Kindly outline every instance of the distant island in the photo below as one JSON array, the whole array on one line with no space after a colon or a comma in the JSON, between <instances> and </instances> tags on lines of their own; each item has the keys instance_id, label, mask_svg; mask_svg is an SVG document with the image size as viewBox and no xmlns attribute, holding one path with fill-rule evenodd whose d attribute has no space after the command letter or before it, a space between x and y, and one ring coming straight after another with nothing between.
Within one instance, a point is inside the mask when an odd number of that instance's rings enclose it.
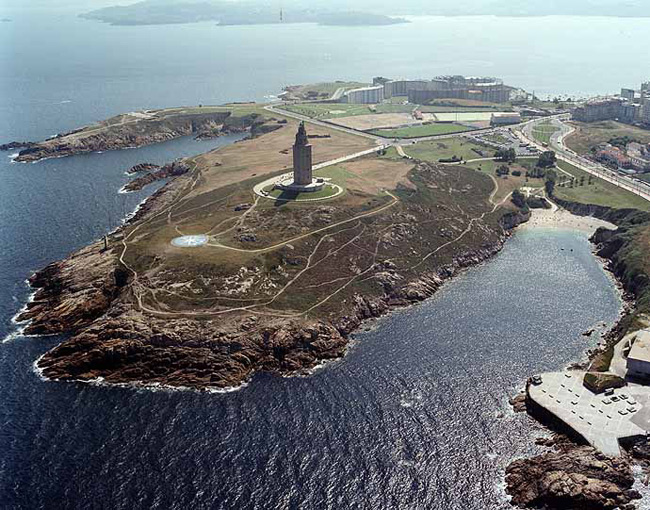
<instances>
[{"instance_id":1,"label":"distant island","mask_svg":"<svg viewBox=\"0 0 650 510\"><path fill-rule=\"evenodd\" d=\"M376 26L408 23L405 19L364 12L341 10L289 9L285 11L253 2L204 2L200 3L188 2L169 3L152 0L147 0L130 5L109 7L82 14L82 18L101 21L113 25L148 25L177 24L213 21L222 26L291 23L314 23L333 26Z\"/></svg>"},{"instance_id":2,"label":"distant island","mask_svg":"<svg viewBox=\"0 0 650 510\"><path fill-rule=\"evenodd\" d=\"M353 11L350 10L350 4L342 0L332 0L323 4L313 3L307 8L297 1L287 0L281 7L254 0L245 0L236 2L219 0L198 2L187 0L145 0L133 4L112 6L81 14L82 18L101 21L113 25L147 25L178 24L214 21L220 26L290 23L313 23L336 26L377 26L408 23L406 19L393 16L394 14L416 16L482 16L487 15L517 17L551 16L555 15L576 16L649 17L648 11L640 0L631 0L622 5L600 0L576 0L570 3L557 0L533 0L515 5L494 0L461 0L451 3L433 3L426 5L414 0L405 0L398 5L380 0L376 1L362 0L355 2Z\"/></svg>"}]
</instances>

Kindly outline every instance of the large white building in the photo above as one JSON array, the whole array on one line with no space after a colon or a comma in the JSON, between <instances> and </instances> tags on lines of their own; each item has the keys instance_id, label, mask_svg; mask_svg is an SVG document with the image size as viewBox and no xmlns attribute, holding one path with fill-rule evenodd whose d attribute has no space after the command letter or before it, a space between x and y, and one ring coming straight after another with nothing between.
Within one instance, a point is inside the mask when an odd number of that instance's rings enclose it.
<instances>
[{"instance_id":1,"label":"large white building","mask_svg":"<svg viewBox=\"0 0 650 510\"><path fill-rule=\"evenodd\" d=\"M645 124L650 124L650 96L645 95L643 98L641 109L641 121Z\"/></svg>"},{"instance_id":2,"label":"large white building","mask_svg":"<svg viewBox=\"0 0 650 510\"><path fill-rule=\"evenodd\" d=\"M384 98L384 85L379 85L375 86L353 89L349 90L344 93L344 101L351 104L374 104L381 103Z\"/></svg>"},{"instance_id":3,"label":"large white building","mask_svg":"<svg viewBox=\"0 0 650 510\"><path fill-rule=\"evenodd\" d=\"M491 125L497 126L502 125L518 124L522 122L521 114L516 112L498 112L492 114L491 119Z\"/></svg>"},{"instance_id":4,"label":"large white building","mask_svg":"<svg viewBox=\"0 0 650 510\"><path fill-rule=\"evenodd\" d=\"M641 330L636 334L636 338L628 355L627 362L628 376L633 377L650 379L650 331L646 330Z\"/></svg>"}]
</instances>

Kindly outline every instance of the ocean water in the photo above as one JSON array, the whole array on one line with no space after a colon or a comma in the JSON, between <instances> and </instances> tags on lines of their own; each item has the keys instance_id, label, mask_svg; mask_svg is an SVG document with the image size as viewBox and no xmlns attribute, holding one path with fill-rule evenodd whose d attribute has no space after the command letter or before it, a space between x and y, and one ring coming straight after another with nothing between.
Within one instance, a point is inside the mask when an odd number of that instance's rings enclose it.
<instances>
[{"instance_id":1,"label":"ocean water","mask_svg":"<svg viewBox=\"0 0 650 510\"><path fill-rule=\"evenodd\" d=\"M503 469L512 458L535 452L532 439L542 433L527 417L513 414L507 402L529 374L560 368L579 358L591 343L579 333L601 321L614 322L621 303L612 283L591 254L587 238L572 232L537 232L528 230L515 235L492 261L457 278L424 304L397 312L374 323L371 330L358 334L348 355L307 377L291 378L260 375L239 391L222 394L141 390L41 381L32 370L33 360L59 340L20 338L0 346L1 419L0 498L10 508L45 508L54 501L63 508L360 508L501 509L509 507L502 487Z\"/></svg>"},{"instance_id":2,"label":"ocean water","mask_svg":"<svg viewBox=\"0 0 650 510\"><path fill-rule=\"evenodd\" d=\"M41 381L32 369L35 359L62 339L13 337L0 345L0 508L381 508L498 509L508 507L501 488L502 470L511 458L531 452L531 440L538 432L527 418L511 414L506 401L529 374L561 367L581 357L589 344L579 333L601 320L612 324L621 305L613 285L592 256L587 238L574 232L526 231L516 234L497 258L450 283L432 300L378 321L370 331L358 334L348 356L303 379L260 375L239 391L225 394L133 390ZM0 28L0 140L40 139L126 110L263 98L278 92L283 85L336 78L366 80L375 75L430 76L444 73L493 74L537 92L603 93L647 79L632 48L648 46L650 20L583 18L425 18L403 26L346 28L303 25L216 28L211 24L162 27L112 27L66 16L24 17L18 14ZM11 163L8 153L0 153L0 340L17 331L11 320L30 294L24 280L35 270L112 230L155 186L134 194L117 194L127 179L123 172L140 161L160 163L235 141L232 137L200 142L187 138L145 148L22 164Z\"/></svg>"}]
</instances>

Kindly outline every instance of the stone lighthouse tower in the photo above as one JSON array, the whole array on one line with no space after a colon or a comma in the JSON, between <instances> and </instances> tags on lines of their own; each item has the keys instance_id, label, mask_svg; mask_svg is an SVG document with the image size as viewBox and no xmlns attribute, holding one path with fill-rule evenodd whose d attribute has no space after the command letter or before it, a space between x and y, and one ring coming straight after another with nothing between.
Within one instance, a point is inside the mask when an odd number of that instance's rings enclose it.
<instances>
[{"instance_id":1,"label":"stone lighthouse tower","mask_svg":"<svg viewBox=\"0 0 650 510\"><path fill-rule=\"evenodd\" d=\"M314 178L312 164L312 146L309 141L305 128L304 122L301 122L295 138L295 142L293 146L293 175L290 177L285 177L274 185L275 189L278 189L293 193L299 193L314 192L322 190L325 186L325 182L323 178Z\"/></svg>"},{"instance_id":2,"label":"stone lighthouse tower","mask_svg":"<svg viewBox=\"0 0 650 510\"><path fill-rule=\"evenodd\" d=\"M309 142L305 127L304 122L301 122L295 140L293 147L293 181L295 185L304 186L312 184L313 179L312 170L312 146Z\"/></svg>"}]
</instances>

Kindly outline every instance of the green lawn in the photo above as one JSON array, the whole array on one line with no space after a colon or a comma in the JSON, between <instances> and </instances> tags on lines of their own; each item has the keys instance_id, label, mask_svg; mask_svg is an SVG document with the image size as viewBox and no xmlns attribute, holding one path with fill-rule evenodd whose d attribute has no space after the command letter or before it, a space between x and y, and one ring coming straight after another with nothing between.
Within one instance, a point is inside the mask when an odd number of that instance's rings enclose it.
<instances>
[{"instance_id":1,"label":"green lawn","mask_svg":"<svg viewBox=\"0 0 650 510\"><path fill-rule=\"evenodd\" d=\"M401 104L405 102L408 102L408 96L394 96L390 98L385 99L390 103L395 104ZM411 105L414 106L416 105Z\"/></svg>"},{"instance_id":2,"label":"green lawn","mask_svg":"<svg viewBox=\"0 0 650 510\"><path fill-rule=\"evenodd\" d=\"M326 93L330 95L337 91L340 88L350 89L371 86L367 83L338 81L336 82L327 82L314 84L310 84L302 86L297 90L298 93L305 94L309 91L313 91L319 93Z\"/></svg>"},{"instance_id":3,"label":"green lawn","mask_svg":"<svg viewBox=\"0 0 650 510\"><path fill-rule=\"evenodd\" d=\"M380 136L391 138L412 138L457 133L473 130L471 128L454 124L442 123L434 123L430 124L393 129L382 129L369 131L371 133Z\"/></svg>"},{"instance_id":4,"label":"green lawn","mask_svg":"<svg viewBox=\"0 0 650 510\"><path fill-rule=\"evenodd\" d=\"M345 190L347 189L347 180L356 176L347 170L343 166L333 165L315 171L315 177L321 177L330 179L330 183L335 184L341 187ZM297 193L288 193L281 190L274 190L271 185L265 189L271 197L277 198L284 194L283 198L291 200L301 199L300 200L320 198L324 198L336 194L336 189L326 184L323 190L317 192Z\"/></svg>"},{"instance_id":5,"label":"green lawn","mask_svg":"<svg viewBox=\"0 0 650 510\"><path fill-rule=\"evenodd\" d=\"M555 190L555 194L558 198L583 203L607 206L615 208L634 208L646 211L650 211L650 202L628 191L622 189L610 183L596 177L592 177L592 185L588 184L590 174L566 162L561 161L557 164L560 168L573 175L579 181L581 177L585 178L583 186L565 187L556 186Z\"/></svg>"},{"instance_id":6,"label":"green lawn","mask_svg":"<svg viewBox=\"0 0 650 510\"><path fill-rule=\"evenodd\" d=\"M556 133L560 128L551 124L551 121L546 121L535 125L532 130L532 134L535 139L539 142L543 144L550 144L550 140L554 133Z\"/></svg>"},{"instance_id":7,"label":"green lawn","mask_svg":"<svg viewBox=\"0 0 650 510\"><path fill-rule=\"evenodd\" d=\"M307 103L303 104L286 105L279 108L295 113L318 119L346 117L351 116L372 114L373 112L368 105L337 103Z\"/></svg>"},{"instance_id":8,"label":"green lawn","mask_svg":"<svg viewBox=\"0 0 650 510\"><path fill-rule=\"evenodd\" d=\"M370 105L360 104L332 103L306 103L302 104L286 105L280 108L313 118L320 119L339 118L353 116L386 113L409 113L413 111L415 105L387 104Z\"/></svg>"},{"instance_id":9,"label":"green lawn","mask_svg":"<svg viewBox=\"0 0 650 510\"><path fill-rule=\"evenodd\" d=\"M376 113L411 113L415 109L415 105L409 104L405 105L397 104L377 104L376 107Z\"/></svg>"},{"instance_id":10,"label":"green lawn","mask_svg":"<svg viewBox=\"0 0 650 510\"><path fill-rule=\"evenodd\" d=\"M462 137L441 140L427 141L404 147L405 152L410 156L424 161L437 162L442 158L449 158L456 156L464 160L477 159L483 157L472 149L476 149L487 153L487 157L493 156L494 150L474 143Z\"/></svg>"}]
</instances>

